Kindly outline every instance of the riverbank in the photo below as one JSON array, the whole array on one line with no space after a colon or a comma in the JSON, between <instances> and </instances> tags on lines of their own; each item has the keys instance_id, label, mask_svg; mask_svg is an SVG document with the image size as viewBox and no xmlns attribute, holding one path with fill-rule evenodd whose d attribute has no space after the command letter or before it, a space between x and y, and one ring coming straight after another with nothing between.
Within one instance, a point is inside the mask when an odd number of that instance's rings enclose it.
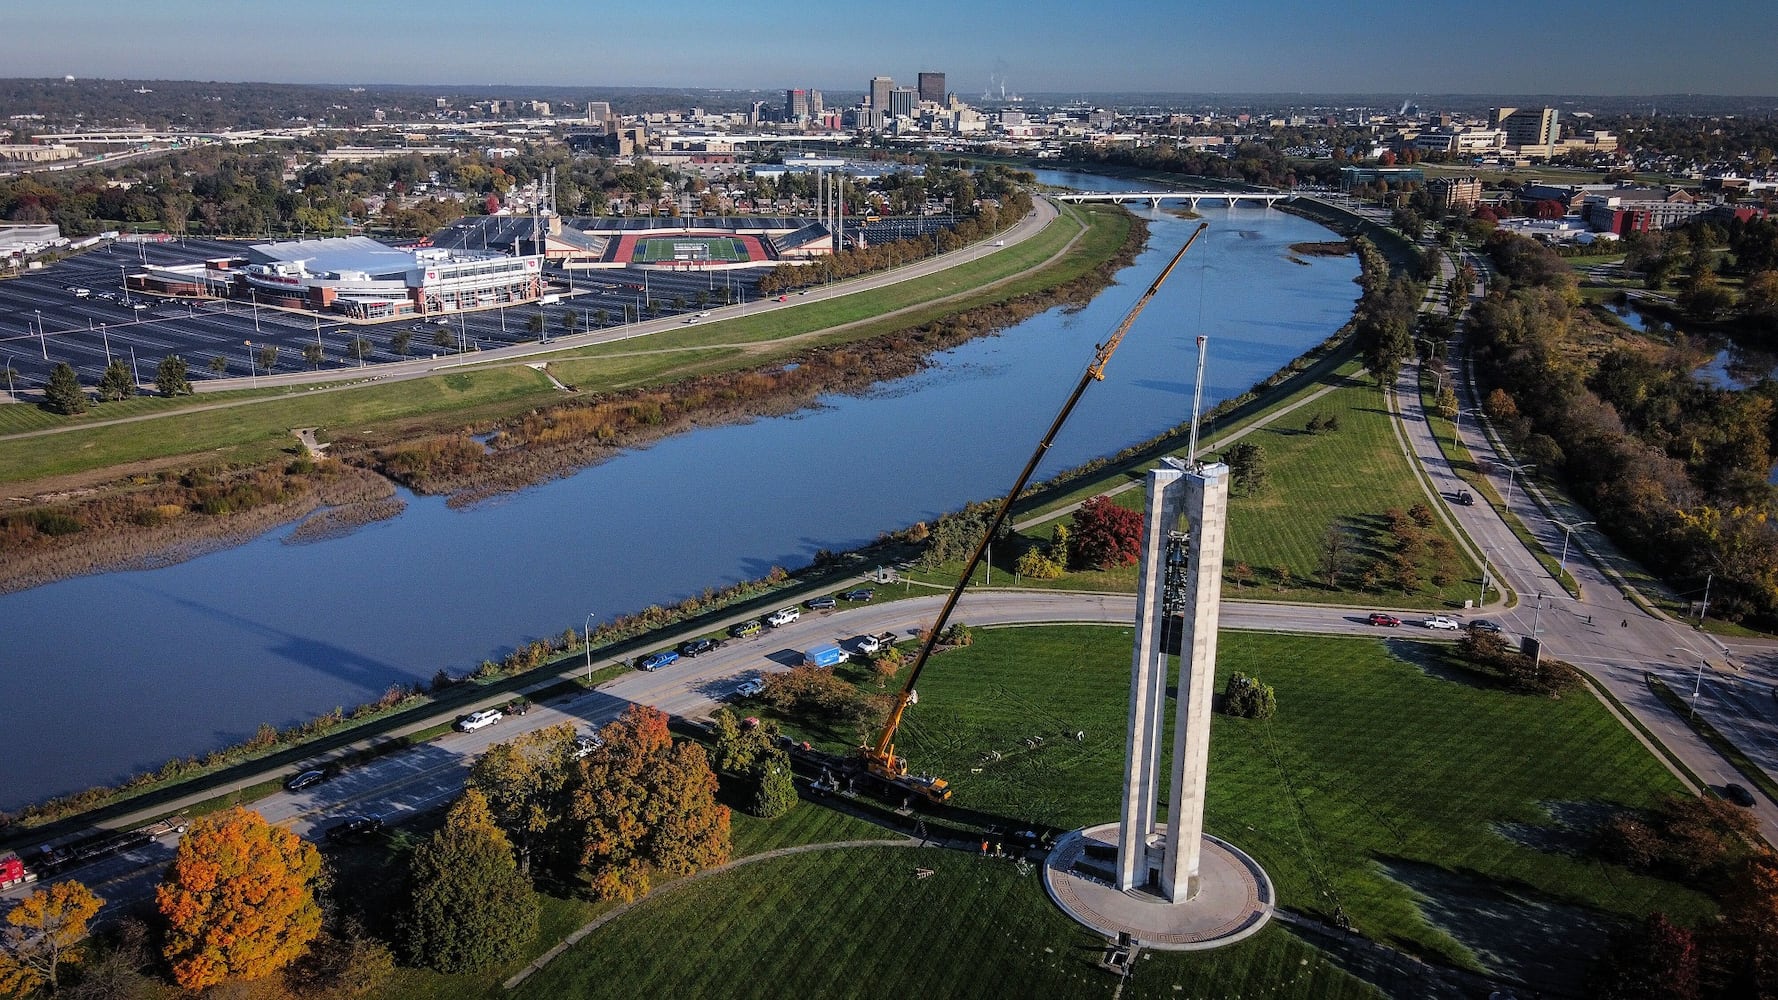
<instances>
[{"instance_id":1,"label":"riverbank","mask_svg":"<svg viewBox=\"0 0 1778 1000\"><path fill-rule=\"evenodd\" d=\"M922 310L915 325L882 333L865 324L855 340L808 346L803 330L787 330L784 349L755 343L736 357L748 365L686 377L709 362L696 350L677 365L663 363L641 386L618 392L590 392L549 405L527 404L515 414L489 413L484 403L458 415L445 410L430 416L372 410L369 419L351 424L330 443L330 458L308 465L361 486L345 496L311 489L305 479L276 472L301 460L281 456L254 464L178 475L163 470L145 484L137 475L37 507L14 508L0 522L0 594L106 570L166 565L233 545L331 506L354 505L301 532L296 541L335 535L394 513L392 482L467 504L571 474L625 449L650 444L683 431L796 412L824 394L861 393L879 382L919 371L937 353L1054 307L1080 305L1106 286L1146 241L1146 226L1125 211L1080 213L1085 228L1058 244L1042 268L967 294L942 291L932 302L961 301L963 310ZM511 367L428 378L448 386L474 379L512 380ZM165 486L197 475L209 490L168 493ZM280 485L246 490L237 487L281 474ZM411 382L357 392L412 393ZM903 293L885 292L878 297L898 304ZM497 444L489 449L474 439L491 437ZM1051 278L1032 289L1032 278Z\"/></svg>"}]
</instances>

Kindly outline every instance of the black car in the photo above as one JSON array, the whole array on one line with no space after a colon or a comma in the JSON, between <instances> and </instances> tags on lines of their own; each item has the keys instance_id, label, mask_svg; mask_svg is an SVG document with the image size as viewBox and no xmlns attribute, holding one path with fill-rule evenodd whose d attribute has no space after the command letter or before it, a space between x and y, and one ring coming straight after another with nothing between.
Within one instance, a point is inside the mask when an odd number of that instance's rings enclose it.
<instances>
[{"instance_id":1,"label":"black car","mask_svg":"<svg viewBox=\"0 0 1778 1000\"><path fill-rule=\"evenodd\" d=\"M1750 808L1755 805L1755 799L1751 792L1743 786L1737 783L1727 783L1724 788L1724 797L1734 804Z\"/></svg>"},{"instance_id":2,"label":"black car","mask_svg":"<svg viewBox=\"0 0 1778 1000\"><path fill-rule=\"evenodd\" d=\"M287 791L300 791L314 786L326 780L328 776L327 772L323 770L308 770L292 777L285 782L284 786Z\"/></svg>"},{"instance_id":3,"label":"black car","mask_svg":"<svg viewBox=\"0 0 1778 1000\"><path fill-rule=\"evenodd\" d=\"M383 821L377 816L353 816L328 828L325 836L331 842L348 842L366 839L380 832L383 827Z\"/></svg>"},{"instance_id":4,"label":"black car","mask_svg":"<svg viewBox=\"0 0 1778 1000\"><path fill-rule=\"evenodd\" d=\"M1469 622L1467 627L1473 632L1480 632L1497 633L1501 632L1501 628L1498 624L1488 620L1477 619Z\"/></svg>"},{"instance_id":5,"label":"black car","mask_svg":"<svg viewBox=\"0 0 1778 1000\"><path fill-rule=\"evenodd\" d=\"M827 610L835 608L838 604L833 596L823 596L811 599L804 603L806 607L812 610Z\"/></svg>"},{"instance_id":6,"label":"black car","mask_svg":"<svg viewBox=\"0 0 1778 1000\"><path fill-rule=\"evenodd\" d=\"M678 648L680 655L686 657L694 657L718 647L714 640L707 638L700 638L681 643Z\"/></svg>"},{"instance_id":7,"label":"black car","mask_svg":"<svg viewBox=\"0 0 1778 1000\"><path fill-rule=\"evenodd\" d=\"M850 602L870 602L874 597L874 589L868 588L861 588L844 592L841 596L842 599Z\"/></svg>"}]
</instances>

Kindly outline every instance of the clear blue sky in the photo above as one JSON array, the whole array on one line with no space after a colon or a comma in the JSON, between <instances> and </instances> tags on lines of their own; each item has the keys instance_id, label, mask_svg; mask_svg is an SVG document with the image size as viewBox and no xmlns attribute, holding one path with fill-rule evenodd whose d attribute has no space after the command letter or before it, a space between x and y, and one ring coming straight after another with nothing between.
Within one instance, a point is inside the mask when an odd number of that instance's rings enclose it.
<instances>
[{"instance_id":1,"label":"clear blue sky","mask_svg":"<svg viewBox=\"0 0 1778 1000\"><path fill-rule=\"evenodd\" d=\"M342 83L501 84L863 90L871 74L911 83L920 69L946 72L949 88L971 99L1002 77L1012 92L1090 93L1110 91L1641 94L1678 92L1778 96L1778 4L1768 0L1622 0L1607 4L1562 0L1328 2L1324 0L1023 0L1017 4L970 0L891 0L841 6L783 0L678 0L668 3L588 2L497 5L481 0L303 0L275 3L240 0L69 0L6 4L0 42L0 75Z\"/></svg>"}]
</instances>

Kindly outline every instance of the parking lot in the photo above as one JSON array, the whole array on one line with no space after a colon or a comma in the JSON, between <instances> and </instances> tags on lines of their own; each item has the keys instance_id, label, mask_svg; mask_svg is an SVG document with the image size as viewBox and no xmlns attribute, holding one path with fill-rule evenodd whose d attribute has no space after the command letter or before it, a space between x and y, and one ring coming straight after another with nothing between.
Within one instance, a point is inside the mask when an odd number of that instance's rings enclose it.
<instances>
[{"instance_id":1,"label":"parking lot","mask_svg":"<svg viewBox=\"0 0 1778 1000\"><path fill-rule=\"evenodd\" d=\"M82 384L95 387L110 360L132 364L138 386L150 386L163 356L182 355L192 382L322 369L347 369L401 360L394 343L397 333L407 333L407 357L443 356L460 350L485 349L564 335L563 317L572 310L578 329L623 325L626 305L633 313L642 307L645 292L664 313L696 313L704 303L723 303L726 288L753 300L757 272L677 274L621 269L574 273L549 269L550 292L563 296L557 305L532 304L451 314L443 324L410 316L378 322L349 322L334 314L258 307L247 301L172 299L124 291L125 275L145 265L188 264L245 253L245 243L195 239L162 243L117 243L62 260L0 284L0 367L15 371L11 388L21 393L41 389L57 362L73 365ZM362 360L351 353L352 342L361 336L369 345ZM323 359L317 364L305 358L304 349L319 343ZM479 229L445 231L480 243ZM533 316L545 314L544 331L532 331ZM270 371L261 359L275 348ZM492 227L513 220L490 220Z\"/></svg>"}]
</instances>

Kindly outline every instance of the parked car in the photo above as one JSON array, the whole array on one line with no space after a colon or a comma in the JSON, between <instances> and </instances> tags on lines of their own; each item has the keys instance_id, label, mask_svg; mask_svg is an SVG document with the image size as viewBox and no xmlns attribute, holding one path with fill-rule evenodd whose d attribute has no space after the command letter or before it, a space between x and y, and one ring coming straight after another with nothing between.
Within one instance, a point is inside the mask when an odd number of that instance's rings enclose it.
<instances>
[{"instance_id":1,"label":"parked car","mask_svg":"<svg viewBox=\"0 0 1778 1000\"><path fill-rule=\"evenodd\" d=\"M645 671L653 671L676 662L680 657L678 653L673 651L662 651L647 657L640 662L639 667Z\"/></svg>"},{"instance_id":2,"label":"parked car","mask_svg":"<svg viewBox=\"0 0 1778 1000\"><path fill-rule=\"evenodd\" d=\"M734 692L736 697L744 698L756 696L763 691L764 684L761 678L750 678L737 685Z\"/></svg>"},{"instance_id":3,"label":"parked car","mask_svg":"<svg viewBox=\"0 0 1778 1000\"><path fill-rule=\"evenodd\" d=\"M1384 613L1370 613L1368 620L1369 624L1379 626L1395 627L1400 625L1401 621L1398 617Z\"/></svg>"},{"instance_id":4,"label":"parked car","mask_svg":"<svg viewBox=\"0 0 1778 1000\"><path fill-rule=\"evenodd\" d=\"M1423 621L1422 626L1429 629L1454 631L1462 628L1457 621L1445 616L1433 616Z\"/></svg>"},{"instance_id":5,"label":"parked car","mask_svg":"<svg viewBox=\"0 0 1778 1000\"><path fill-rule=\"evenodd\" d=\"M851 602L870 602L874 597L874 589L870 588L859 588L845 592L840 595L841 599Z\"/></svg>"},{"instance_id":6,"label":"parked car","mask_svg":"<svg viewBox=\"0 0 1778 1000\"><path fill-rule=\"evenodd\" d=\"M760 635L764 629L760 622L756 620L750 620L730 626L729 635L735 638L750 638Z\"/></svg>"},{"instance_id":7,"label":"parked car","mask_svg":"<svg viewBox=\"0 0 1778 1000\"><path fill-rule=\"evenodd\" d=\"M468 714L457 722L456 727L460 732L472 732L498 723L505 716L499 709L487 709Z\"/></svg>"},{"instance_id":8,"label":"parked car","mask_svg":"<svg viewBox=\"0 0 1778 1000\"><path fill-rule=\"evenodd\" d=\"M1747 788L1737 783L1727 783L1724 788L1724 797L1734 804L1739 806L1751 808L1755 805L1755 798Z\"/></svg>"},{"instance_id":9,"label":"parked car","mask_svg":"<svg viewBox=\"0 0 1778 1000\"><path fill-rule=\"evenodd\" d=\"M837 605L835 598L829 595L813 598L805 602L805 606L812 610L829 610L834 609Z\"/></svg>"},{"instance_id":10,"label":"parked car","mask_svg":"<svg viewBox=\"0 0 1778 1000\"><path fill-rule=\"evenodd\" d=\"M861 635L854 640L855 648L859 654L869 656L882 649L882 642L874 635Z\"/></svg>"},{"instance_id":11,"label":"parked car","mask_svg":"<svg viewBox=\"0 0 1778 1000\"><path fill-rule=\"evenodd\" d=\"M716 641L708 638L698 638L681 643L678 648L679 655L687 657L695 657L718 647Z\"/></svg>"},{"instance_id":12,"label":"parked car","mask_svg":"<svg viewBox=\"0 0 1778 1000\"><path fill-rule=\"evenodd\" d=\"M328 840L334 842L347 842L363 840L373 836L381 831L384 825L383 820L377 816L349 816L343 821L327 828L325 835Z\"/></svg>"},{"instance_id":13,"label":"parked car","mask_svg":"<svg viewBox=\"0 0 1778 1000\"><path fill-rule=\"evenodd\" d=\"M773 628L783 627L798 620L801 613L795 608L785 608L771 614L766 620L766 624Z\"/></svg>"},{"instance_id":14,"label":"parked car","mask_svg":"<svg viewBox=\"0 0 1778 1000\"><path fill-rule=\"evenodd\" d=\"M284 784L285 789L292 792L304 790L325 781L329 774L324 770L316 769L302 772L288 779Z\"/></svg>"},{"instance_id":15,"label":"parked car","mask_svg":"<svg viewBox=\"0 0 1778 1000\"><path fill-rule=\"evenodd\" d=\"M1480 619L1469 621L1468 628L1473 632L1480 632L1497 633L1501 632L1501 626L1497 623L1488 620Z\"/></svg>"}]
</instances>

